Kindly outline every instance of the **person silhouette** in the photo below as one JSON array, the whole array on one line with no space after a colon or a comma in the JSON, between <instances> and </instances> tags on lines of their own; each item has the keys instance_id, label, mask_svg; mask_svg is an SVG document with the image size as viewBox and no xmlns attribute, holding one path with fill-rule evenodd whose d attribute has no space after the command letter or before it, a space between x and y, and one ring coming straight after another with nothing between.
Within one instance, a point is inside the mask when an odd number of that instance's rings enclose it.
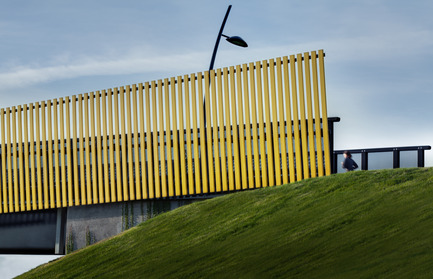
<instances>
[{"instance_id":1,"label":"person silhouette","mask_svg":"<svg viewBox=\"0 0 433 279\"><path fill-rule=\"evenodd\" d=\"M342 163L342 167L347 171L352 171L358 168L358 166L356 162L350 157L352 157L350 152L348 151L344 151L343 154L345 159L344 160Z\"/></svg>"}]
</instances>

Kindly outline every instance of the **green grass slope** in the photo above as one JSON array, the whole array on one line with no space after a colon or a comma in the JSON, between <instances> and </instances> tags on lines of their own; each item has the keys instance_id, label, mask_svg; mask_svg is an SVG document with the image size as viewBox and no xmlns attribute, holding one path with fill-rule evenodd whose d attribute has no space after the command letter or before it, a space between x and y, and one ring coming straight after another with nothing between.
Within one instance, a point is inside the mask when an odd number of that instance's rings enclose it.
<instances>
[{"instance_id":1,"label":"green grass slope","mask_svg":"<svg viewBox=\"0 0 433 279\"><path fill-rule=\"evenodd\" d=\"M362 171L311 179L287 185L237 193L186 206L154 218L116 237L78 251L30 271L18 278L433 278L433 168L371 171Z\"/></svg>"}]
</instances>

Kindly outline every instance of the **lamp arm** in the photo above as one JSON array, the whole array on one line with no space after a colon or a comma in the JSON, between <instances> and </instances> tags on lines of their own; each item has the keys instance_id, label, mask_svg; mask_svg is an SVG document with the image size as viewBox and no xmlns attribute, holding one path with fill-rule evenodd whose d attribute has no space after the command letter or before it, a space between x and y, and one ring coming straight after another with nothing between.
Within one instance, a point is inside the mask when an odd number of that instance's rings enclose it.
<instances>
[{"instance_id":1,"label":"lamp arm","mask_svg":"<svg viewBox=\"0 0 433 279\"><path fill-rule=\"evenodd\" d=\"M223 32L224 27L231 9L232 5L229 5L226 13L224 18L219 32L217 38L213 52L212 59L211 57L211 62L209 67L209 71L213 69L216 55L220 40L221 37Z\"/></svg>"}]
</instances>

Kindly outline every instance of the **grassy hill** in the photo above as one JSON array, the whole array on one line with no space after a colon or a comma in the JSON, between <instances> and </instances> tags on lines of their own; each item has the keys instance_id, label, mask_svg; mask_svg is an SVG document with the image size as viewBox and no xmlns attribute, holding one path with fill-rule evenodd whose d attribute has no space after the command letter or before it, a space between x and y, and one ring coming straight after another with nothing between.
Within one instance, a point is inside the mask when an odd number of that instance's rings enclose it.
<instances>
[{"instance_id":1,"label":"grassy hill","mask_svg":"<svg viewBox=\"0 0 433 279\"><path fill-rule=\"evenodd\" d=\"M183 207L152 219L113 238L78 251L30 271L18 278L336 278L433 278L433 168L354 172L307 180L293 184L232 194Z\"/></svg>"}]
</instances>

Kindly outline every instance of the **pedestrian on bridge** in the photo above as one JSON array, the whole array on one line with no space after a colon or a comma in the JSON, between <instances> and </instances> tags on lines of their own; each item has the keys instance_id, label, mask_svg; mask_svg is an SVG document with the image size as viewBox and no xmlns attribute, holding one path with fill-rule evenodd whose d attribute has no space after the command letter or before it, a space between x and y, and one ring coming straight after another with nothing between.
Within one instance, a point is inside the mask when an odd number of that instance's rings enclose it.
<instances>
[{"instance_id":1,"label":"pedestrian on bridge","mask_svg":"<svg viewBox=\"0 0 433 279\"><path fill-rule=\"evenodd\" d=\"M343 162L342 163L342 167L347 171L352 171L358 168L358 166L356 162L350 157L352 157L350 152L348 151L344 151L343 154L344 158L345 158Z\"/></svg>"}]
</instances>

